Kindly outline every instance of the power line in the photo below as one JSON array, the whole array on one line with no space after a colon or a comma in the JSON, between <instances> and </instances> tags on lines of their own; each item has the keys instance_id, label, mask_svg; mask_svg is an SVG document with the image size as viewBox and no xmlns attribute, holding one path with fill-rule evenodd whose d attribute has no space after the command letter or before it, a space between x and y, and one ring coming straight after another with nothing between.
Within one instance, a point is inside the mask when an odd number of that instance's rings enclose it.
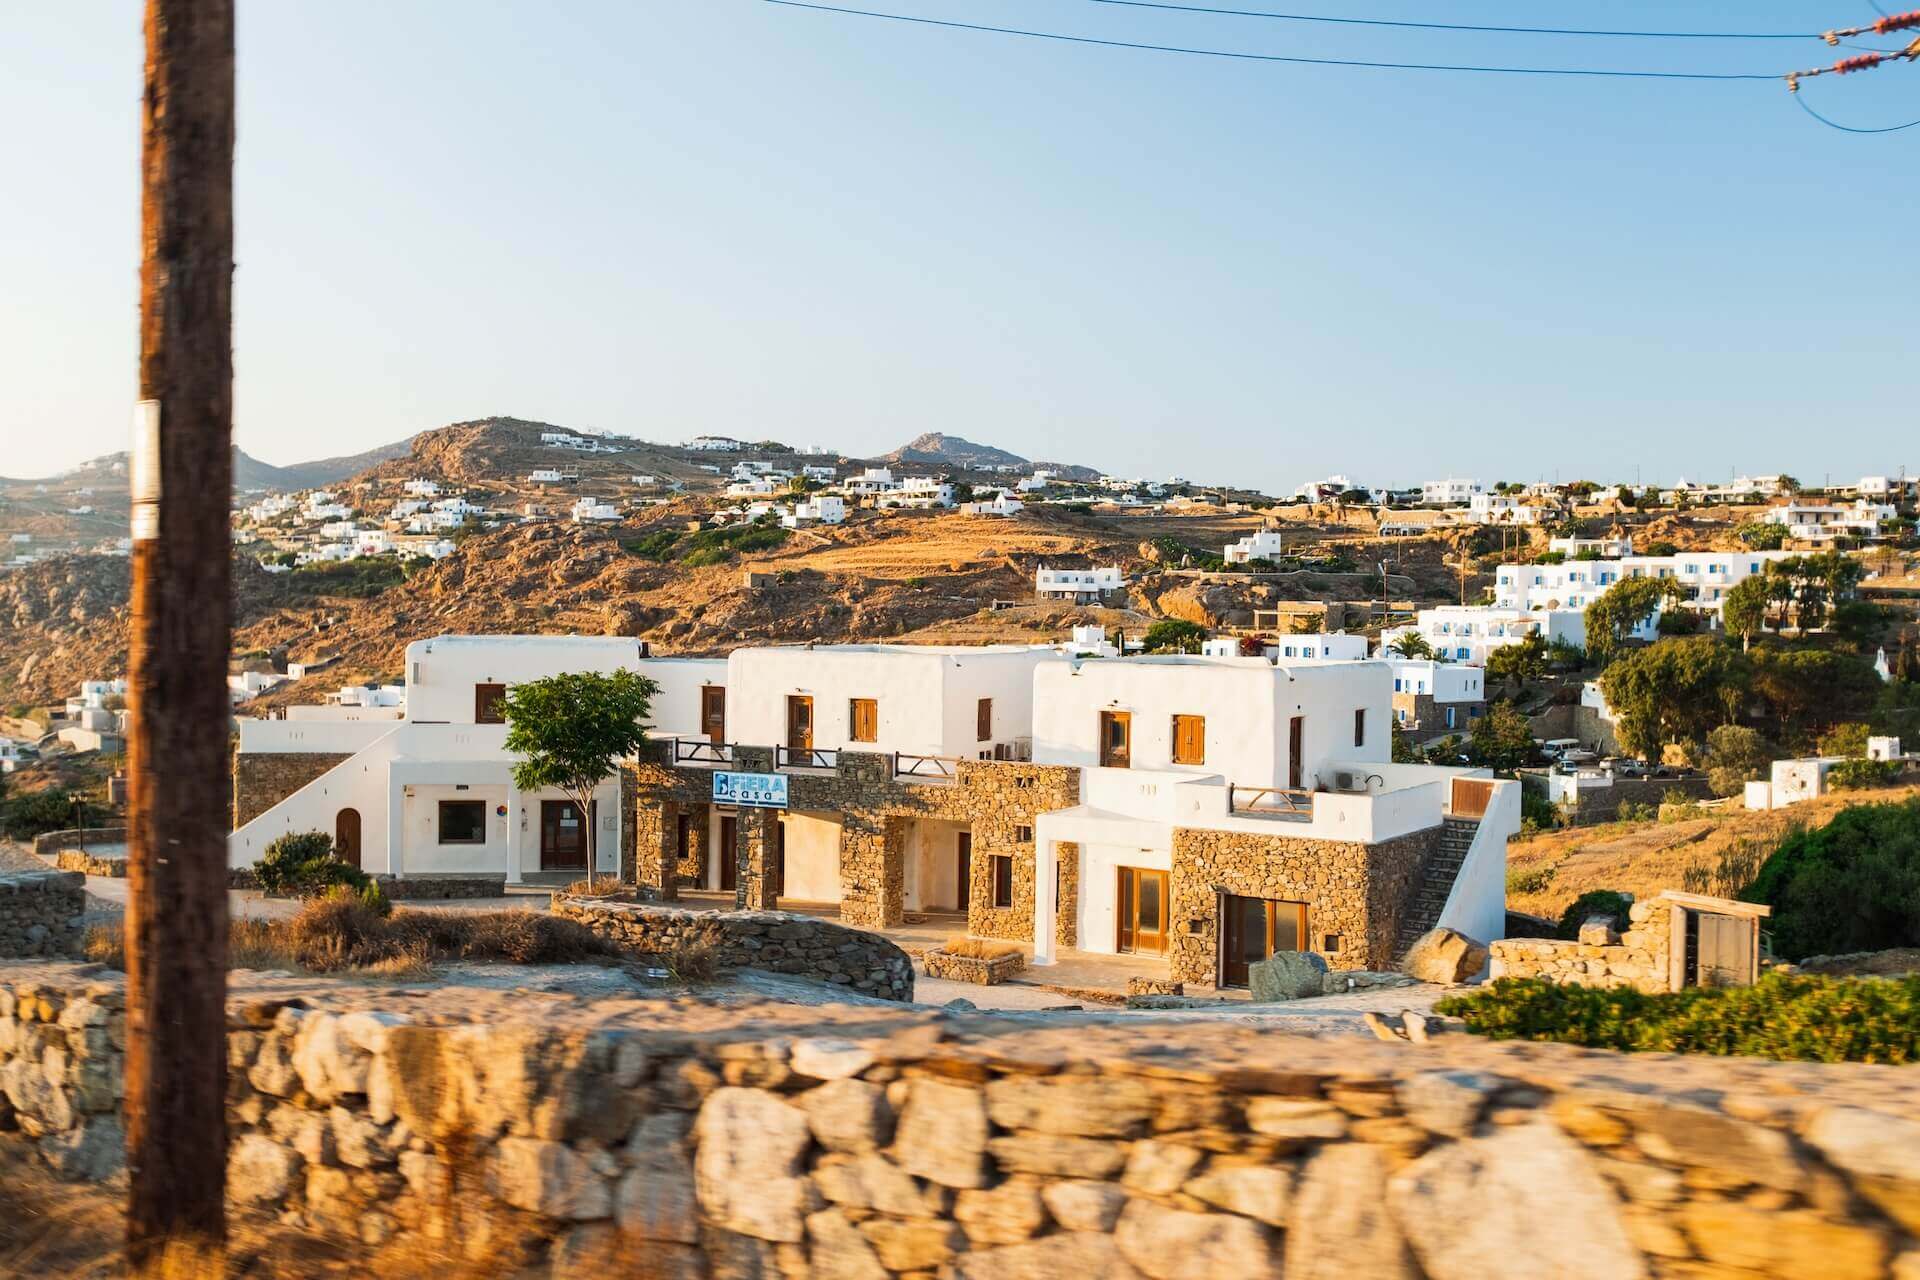
<instances>
[{"instance_id":1,"label":"power line","mask_svg":"<svg viewBox=\"0 0 1920 1280\"><path fill-rule=\"evenodd\" d=\"M1381 69L1492 74L1706 81L1773 81L1783 78L1775 74L1752 74L1523 67L1455 64L1435 64L1289 56L1125 41L978 24L792 0L762 0L783 7L951 29L998 34L1075 44L1272 63Z\"/></svg>"},{"instance_id":2,"label":"power line","mask_svg":"<svg viewBox=\"0 0 1920 1280\"><path fill-rule=\"evenodd\" d=\"M1829 119L1808 105L1803 95L1795 94L1794 101L1808 114L1821 123L1837 130L1859 134L1874 134L1894 132L1920 126L1920 119L1898 125L1876 128L1863 128L1844 125Z\"/></svg>"},{"instance_id":3,"label":"power line","mask_svg":"<svg viewBox=\"0 0 1920 1280\"><path fill-rule=\"evenodd\" d=\"M1124 7L1301 22L1409 29L1564 36L1659 39L1793 40L1821 38L1817 32L1689 32L1574 29L1442 23L1339 17L1168 3L1157 0L1089 0L1094 3Z\"/></svg>"}]
</instances>

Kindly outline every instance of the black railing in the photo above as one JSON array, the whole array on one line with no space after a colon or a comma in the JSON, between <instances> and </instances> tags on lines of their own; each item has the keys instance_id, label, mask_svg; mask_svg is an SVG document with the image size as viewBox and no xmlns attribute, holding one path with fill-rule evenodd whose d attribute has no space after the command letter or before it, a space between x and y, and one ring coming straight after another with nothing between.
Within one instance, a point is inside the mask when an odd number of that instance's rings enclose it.
<instances>
[{"instance_id":1,"label":"black railing","mask_svg":"<svg viewBox=\"0 0 1920 1280\"><path fill-rule=\"evenodd\" d=\"M685 739L675 738L673 744L673 760L675 764L686 763L716 765L731 765L733 756L733 745L728 743L718 743L705 739Z\"/></svg>"},{"instance_id":2,"label":"black railing","mask_svg":"<svg viewBox=\"0 0 1920 1280\"><path fill-rule=\"evenodd\" d=\"M1237 814L1307 820L1312 818L1313 792L1289 788L1259 788L1230 785L1230 811Z\"/></svg>"},{"instance_id":3,"label":"black railing","mask_svg":"<svg viewBox=\"0 0 1920 1280\"><path fill-rule=\"evenodd\" d=\"M776 751L776 769L800 769L833 770L838 769L839 753L837 749L800 748L777 746Z\"/></svg>"},{"instance_id":4,"label":"black railing","mask_svg":"<svg viewBox=\"0 0 1920 1280\"><path fill-rule=\"evenodd\" d=\"M894 776L930 780L950 781L956 778L959 761L956 757L932 755L918 755L895 752L894 757Z\"/></svg>"}]
</instances>

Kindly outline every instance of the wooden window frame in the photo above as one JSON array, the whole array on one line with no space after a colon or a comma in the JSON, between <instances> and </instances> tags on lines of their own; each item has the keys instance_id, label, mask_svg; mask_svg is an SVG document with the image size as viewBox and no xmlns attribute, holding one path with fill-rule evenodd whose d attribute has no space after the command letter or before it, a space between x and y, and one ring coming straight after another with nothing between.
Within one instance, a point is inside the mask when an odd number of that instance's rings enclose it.
<instances>
[{"instance_id":1,"label":"wooden window frame","mask_svg":"<svg viewBox=\"0 0 1920 1280\"><path fill-rule=\"evenodd\" d=\"M506 695L507 684L498 682L476 682L474 686L475 700L475 724L502 724L506 722L504 712L500 709Z\"/></svg>"},{"instance_id":2,"label":"wooden window frame","mask_svg":"<svg viewBox=\"0 0 1920 1280\"><path fill-rule=\"evenodd\" d=\"M436 811L436 829L437 843L441 845L483 845L487 843L486 824L487 802L482 800L462 799L440 799ZM446 834L446 815L448 806L473 806L479 813L476 838L449 839Z\"/></svg>"},{"instance_id":3,"label":"wooden window frame","mask_svg":"<svg viewBox=\"0 0 1920 1280\"><path fill-rule=\"evenodd\" d=\"M1366 728L1366 708L1356 708L1354 712L1354 748L1361 748L1365 746Z\"/></svg>"},{"instance_id":4,"label":"wooden window frame","mask_svg":"<svg viewBox=\"0 0 1920 1280\"><path fill-rule=\"evenodd\" d=\"M992 740L993 701L991 697L977 699L976 712L976 741L985 742Z\"/></svg>"},{"instance_id":5,"label":"wooden window frame","mask_svg":"<svg viewBox=\"0 0 1920 1280\"><path fill-rule=\"evenodd\" d=\"M1098 759L1100 767L1130 768L1132 743L1131 724L1131 712L1103 708L1099 713L1098 728ZM1110 748L1109 729L1114 726L1123 727L1124 749L1124 763L1112 764L1114 756Z\"/></svg>"},{"instance_id":6,"label":"wooden window frame","mask_svg":"<svg viewBox=\"0 0 1920 1280\"><path fill-rule=\"evenodd\" d=\"M849 699L849 741L860 743L876 743L878 739L878 699L853 697ZM863 712L865 723L863 727Z\"/></svg>"},{"instance_id":7,"label":"wooden window frame","mask_svg":"<svg viewBox=\"0 0 1920 1280\"><path fill-rule=\"evenodd\" d=\"M1171 762L1178 765L1205 765L1205 716L1177 712L1171 717L1172 733ZM1197 736L1197 744L1186 743L1182 728ZM1188 746L1197 746L1197 750L1188 751Z\"/></svg>"},{"instance_id":8,"label":"wooden window frame","mask_svg":"<svg viewBox=\"0 0 1920 1280\"><path fill-rule=\"evenodd\" d=\"M1013 859L1010 854L989 854L988 859L989 899L995 909L1011 909L1014 904ZM1004 867L1005 893L1001 893Z\"/></svg>"}]
</instances>

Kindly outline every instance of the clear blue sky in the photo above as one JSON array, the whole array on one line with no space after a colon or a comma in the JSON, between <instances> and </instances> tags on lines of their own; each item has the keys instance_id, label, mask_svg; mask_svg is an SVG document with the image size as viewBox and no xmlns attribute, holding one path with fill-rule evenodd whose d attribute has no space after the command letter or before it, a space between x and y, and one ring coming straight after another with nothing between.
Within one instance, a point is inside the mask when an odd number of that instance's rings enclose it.
<instances>
[{"instance_id":1,"label":"clear blue sky","mask_svg":"<svg viewBox=\"0 0 1920 1280\"><path fill-rule=\"evenodd\" d=\"M1910 236L1920 199L1920 131L1857 138L1807 119L1779 85L1455 76L1260 64L1073 46L803 12L746 0L253 2L241 4L236 336L238 442L280 463L362 449L450 421L501 412L670 441L716 431L877 453L929 429L1122 472L1287 487L1337 470L1380 484L1438 475L1707 477L1784 468L1813 483L1920 463L1913 377L1920 340ZM135 387L140 13L134 0L0 1L7 185L0 192L0 474L38 474L123 446ZM1643 42L1385 31L1127 10L1079 0L868 0L864 7L1115 38L1312 56L1771 72L1833 60L1821 42ZM1817 30L1873 18L1867 3L1414 4L1409 0L1252 0L1244 6L1431 20L1708 30ZM1848 124L1885 124L1920 117L1920 65L1808 84L1809 102Z\"/></svg>"}]
</instances>

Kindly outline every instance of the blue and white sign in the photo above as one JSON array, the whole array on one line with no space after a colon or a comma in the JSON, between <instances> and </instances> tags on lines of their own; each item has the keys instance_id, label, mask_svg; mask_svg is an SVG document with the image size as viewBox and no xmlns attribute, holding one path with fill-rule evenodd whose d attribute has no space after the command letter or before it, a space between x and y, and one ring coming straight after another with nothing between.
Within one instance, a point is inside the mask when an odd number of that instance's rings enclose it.
<instances>
[{"instance_id":1,"label":"blue and white sign","mask_svg":"<svg viewBox=\"0 0 1920 1280\"><path fill-rule=\"evenodd\" d=\"M771 774L716 771L713 775L712 799L715 803L740 806L784 809L788 807L788 777L783 774Z\"/></svg>"}]
</instances>

